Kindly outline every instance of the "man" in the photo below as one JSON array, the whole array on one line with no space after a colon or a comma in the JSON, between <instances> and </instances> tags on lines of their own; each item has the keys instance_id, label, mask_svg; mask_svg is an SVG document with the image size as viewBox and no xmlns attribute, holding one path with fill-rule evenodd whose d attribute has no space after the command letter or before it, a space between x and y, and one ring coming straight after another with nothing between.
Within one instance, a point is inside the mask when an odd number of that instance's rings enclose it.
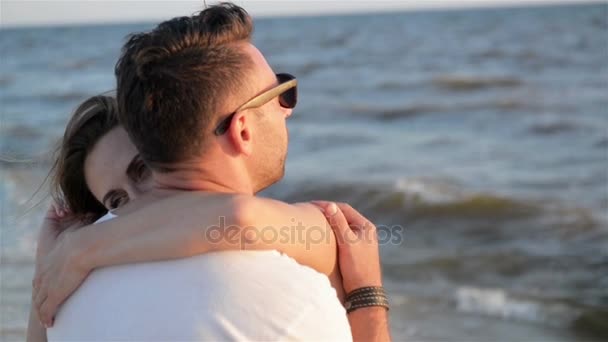
<instances>
[{"instance_id":1,"label":"man","mask_svg":"<svg viewBox=\"0 0 608 342\"><path fill-rule=\"evenodd\" d=\"M156 189L129 210L139 210L160 198L184 191L202 191L245 198L246 203L241 226L277 228L295 222L302 222L305 229L325 226L326 219L314 205L291 205L277 201L252 197L256 193L280 180L283 176L288 138L285 120L291 114L296 101L295 80L291 75L274 73L259 50L250 43L252 28L251 19L242 8L227 3L208 8L196 16L178 18L162 23L152 32L135 35L127 42L116 68L118 98L122 122L145 162L152 170ZM324 283L279 256L249 252L226 252L162 264L129 266L97 272L66 304L55 329L50 330L49 339L75 338L84 339L120 338L146 340L240 339L252 340L303 339L349 339L350 331L338 298L320 290ZM323 255L316 268L325 271L340 298L357 287L343 285L338 271L334 236L330 233L328 242L316 245L316 255ZM372 302L360 302L349 318L353 329L386 320L384 308L374 308ZM371 329L353 330L355 339L376 327L386 330L383 324L374 324ZM312 256L307 246L299 252ZM361 284L380 286L377 276L373 283ZM248 242L247 231L243 229L244 242Z\"/></svg>"}]
</instances>

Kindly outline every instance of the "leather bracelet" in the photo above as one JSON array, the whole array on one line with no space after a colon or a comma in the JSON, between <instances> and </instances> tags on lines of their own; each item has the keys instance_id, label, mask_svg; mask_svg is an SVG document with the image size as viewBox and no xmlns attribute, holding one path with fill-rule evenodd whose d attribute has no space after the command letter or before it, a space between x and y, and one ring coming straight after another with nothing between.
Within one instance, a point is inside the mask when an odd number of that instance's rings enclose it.
<instances>
[{"instance_id":1,"label":"leather bracelet","mask_svg":"<svg viewBox=\"0 0 608 342\"><path fill-rule=\"evenodd\" d=\"M356 289L347 294L345 302L345 307L348 313L360 308L366 307L377 306L381 306L388 310L389 306L388 299L385 291L383 287L373 286L369 286Z\"/></svg>"},{"instance_id":2,"label":"leather bracelet","mask_svg":"<svg viewBox=\"0 0 608 342\"><path fill-rule=\"evenodd\" d=\"M367 286L365 287L361 287L353 290L348 293L347 296L349 296L362 292L371 291L369 290L376 291L384 291L384 288L381 286Z\"/></svg>"}]
</instances>

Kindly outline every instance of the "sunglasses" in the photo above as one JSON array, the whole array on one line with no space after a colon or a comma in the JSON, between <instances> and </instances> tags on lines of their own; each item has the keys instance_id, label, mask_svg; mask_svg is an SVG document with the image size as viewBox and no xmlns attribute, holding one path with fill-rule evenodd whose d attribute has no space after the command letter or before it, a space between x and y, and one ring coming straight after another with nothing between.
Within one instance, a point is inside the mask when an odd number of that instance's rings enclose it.
<instances>
[{"instance_id":1,"label":"sunglasses","mask_svg":"<svg viewBox=\"0 0 608 342\"><path fill-rule=\"evenodd\" d=\"M214 131L214 134L219 136L225 133L228 129L235 114L243 110L260 107L276 97L279 96L279 102L282 107L291 109L295 107L297 103L297 81L294 75L284 73L276 74L279 84L276 86L251 99L242 105L220 122Z\"/></svg>"}]
</instances>

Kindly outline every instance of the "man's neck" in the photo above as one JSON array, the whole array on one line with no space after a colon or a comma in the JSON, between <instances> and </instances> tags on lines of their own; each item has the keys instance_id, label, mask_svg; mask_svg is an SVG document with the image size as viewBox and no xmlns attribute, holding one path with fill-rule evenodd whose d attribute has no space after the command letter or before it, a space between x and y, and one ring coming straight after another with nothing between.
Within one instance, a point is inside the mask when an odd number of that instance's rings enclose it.
<instances>
[{"instance_id":1,"label":"man's neck","mask_svg":"<svg viewBox=\"0 0 608 342\"><path fill-rule=\"evenodd\" d=\"M195 191L201 191L221 193L253 194L253 188L245 172L236 172L230 168L226 168L220 172L207 170L200 168L183 168L167 173L153 172L154 186L154 190Z\"/></svg>"},{"instance_id":2,"label":"man's neck","mask_svg":"<svg viewBox=\"0 0 608 342\"><path fill-rule=\"evenodd\" d=\"M254 191L246 172L237 172L234 168L226 167L220 172L206 169L190 162L189 166L182 164L175 167L175 171L165 173L153 172L153 187L135 201L130 202L115 213L119 215L126 214L135 211L153 202L187 191L200 191L213 193L236 194L244 194L253 195Z\"/></svg>"}]
</instances>

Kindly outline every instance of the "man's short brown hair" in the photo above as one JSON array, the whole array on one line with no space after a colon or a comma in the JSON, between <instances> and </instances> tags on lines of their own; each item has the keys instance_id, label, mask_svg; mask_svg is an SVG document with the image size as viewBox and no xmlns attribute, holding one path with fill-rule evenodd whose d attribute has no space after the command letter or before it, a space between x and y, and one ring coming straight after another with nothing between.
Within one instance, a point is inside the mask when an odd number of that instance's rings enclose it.
<instances>
[{"instance_id":1,"label":"man's short brown hair","mask_svg":"<svg viewBox=\"0 0 608 342\"><path fill-rule=\"evenodd\" d=\"M115 69L120 120L147 164L158 171L168 171L167 164L183 161L200 155L203 151L206 140L210 137L213 130L212 126L223 113L217 113L225 97L237 93L251 61L247 56L231 43L250 40L253 29L252 19L243 8L230 3L222 3L210 7L191 17L179 17L161 23L152 31L131 35L122 50L122 54Z\"/></svg>"}]
</instances>

